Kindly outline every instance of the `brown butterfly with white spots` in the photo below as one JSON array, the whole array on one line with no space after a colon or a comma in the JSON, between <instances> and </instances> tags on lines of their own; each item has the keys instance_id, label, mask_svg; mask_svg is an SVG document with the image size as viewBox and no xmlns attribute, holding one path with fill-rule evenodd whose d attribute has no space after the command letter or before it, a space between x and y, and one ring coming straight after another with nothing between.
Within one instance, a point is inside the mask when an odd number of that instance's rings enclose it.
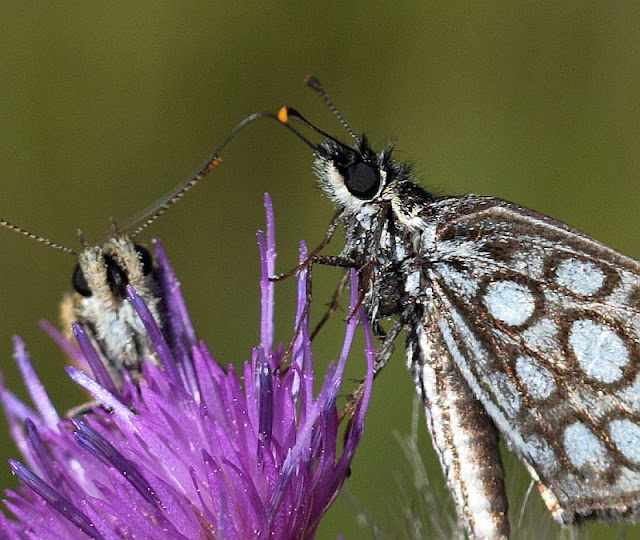
<instances>
[{"instance_id":1,"label":"brown butterfly with white spots","mask_svg":"<svg viewBox=\"0 0 640 540\"><path fill-rule=\"evenodd\" d=\"M317 128L290 107L279 112L281 122L297 121L325 137L320 144L309 143L315 152L314 170L322 189L339 209L322 246L326 245L338 224L345 228L346 245L337 257L315 255L310 261L359 269L362 298L371 322L383 340L376 368L381 369L389 358L394 338L404 329L408 366L424 406L427 424L459 515L471 539L506 539L509 535L504 475L498 445L499 434L526 465L553 517L564 526L588 519L636 521L640 503L640 263L605 246L568 225L505 200L472 195L437 198L416 184L410 166L394 161L391 147L375 153L365 137L357 136L330 101L318 80L312 77L306 81L327 102L355 142L347 145ZM384 317L396 321L386 334L379 323Z\"/></svg>"}]
</instances>

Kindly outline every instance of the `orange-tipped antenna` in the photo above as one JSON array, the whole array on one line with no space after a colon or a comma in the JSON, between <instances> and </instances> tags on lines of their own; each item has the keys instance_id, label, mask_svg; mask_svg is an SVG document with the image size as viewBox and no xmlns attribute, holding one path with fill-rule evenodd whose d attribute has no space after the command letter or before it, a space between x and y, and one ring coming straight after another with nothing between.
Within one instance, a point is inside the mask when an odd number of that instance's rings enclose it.
<instances>
[{"instance_id":1,"label":"orange-tipped antenna","mask_svg":"<svg viewBox=\"0 0 640 540\"><path fill-rule=\"evenodd\" d=\"M279 120L278 116L268 112L257 112L248 116L241 121L218 146L197 170L183 181L170 192L129 221L121 230L126 230L141 224L130 234L132 238L136 236L150 225L168 209L178 201L203 178L222 163L220 153L246 126L256 120L263 118L269 118L277 120L314 149L315 145L309 141L294 128L287 123Z\"/></svg>"},{"instance_id":2,"label":"orange-tipped antenna","mask_svg":"<svg viewBox=\"0 0 640 540\"><path fill-rule=\"evenodd\" d=\"M288 126L291 120L294 119L317 133L321 134L322 136L331 140L342 147L349 148L349 146L345 144L315 125L308 120L298 111L292 107L284 106L278 112L277 117L280 122ZM317 146L309 141L296 130L290 127L298 137L302 139L310 146L315 149Z\"/></svg>"},{"instance_id":3,"label":"orange-tipped antenna","mask_svg":"<svg viewBox=\"0 0 640 540\"><path fill-rule=\"evenodd\" d=\"M132 239L154 222L172 206L177 202L203 178L210 172L222 163L222 160L215 155L211 155L207 160L195 173L183 181L173 190L150 206L141 213L136 216L125 225L124 230L132 227L143 221L130 235Z\"/></svg>"},{"instance_id":4,"label":"orange-tipped antenna","mask_svg":"<svg viewBox=\"0 0 640 540\"><path fill-rule=\"evenodd\" d=\"M320 96L328 107L338 119L341 124L353 139L358 142L359 138L341 113L333 103L328 94L325 90L322 84L317 77L310 75L305 78L305 84Z\"/></svg>"},{"instance_id":5,"label":"orange-tipped antenna","mask_svg":"<svg viewBox=\"0 0 640 540\"><path fill-rule=\"evenodd\" d=\"M121 228L116 225L115 220L111 219L112 234L116 234L138 226L130 235L131 239L139 234L155 221L179 200L201 180L222 163L220 154L227 145L248 125L254 121L263 118L270 118L278 121L314 150L318 147L288 123L289 119L284 108L276 115L269 112L259 112L251 114L238 123L225 139L218 146L195 172L180 183L170 192L130 220ZM0 228L11 230L49 247L69 254L78 255L77 251L57 243L45 237L34 234L1 218L0 219ZM327 137L333 138L313 125L292 109L286 109L290 111L306 125ZM86 241L82 232L78 230L78 235L83 246L87 245Z\"/></svg>"},{"instance_id":6,"label":"orange-tipped antenna","mask_svg":"<svg viewBox=\"0 0 640 540\"><path fill-rule=\"evenodd\" d=\"M138 235L155 221L179 200L201 180L222 163L220 153L245 127L256 120L263 118L270 118L276 120L283 125L312 149L317 149L317 145L312 142L290 124L290 119L294 118L316 132L334 141L342 146L346 145L314 125L303 117L298 111L289 107L282 107L277 115L269 112L259 112L251 114L238 123L225 139L218 146L197 170L174 188L170 192L127 222L124 227L119 228L112 219L111 225L113 234L138 226L130 235L131 239ZM0 227L12 230L45 245L66 253L77 255L75 250L54 242L47 238L29 232L0 218ZM308 77L305 82L320 95L353 138L358 139L342 115L332 103L319 81L314 77ZM84 246L86 242L80 232L81 241Z\"/></svg>"},{"instance_id":7,"label":"orange-tipped antenna","mask_svg":"<svg viewBox=\"0 0 640 540\"><path fill-rule=\"evenodd\" d=\"M38 235L32 233L1 218L0 219L0 228L4 228L13 231L50 248L70 254L75 255L79 255L76 251L70 248L57 243L45 237Z\"/></svg>"}]
</instances>

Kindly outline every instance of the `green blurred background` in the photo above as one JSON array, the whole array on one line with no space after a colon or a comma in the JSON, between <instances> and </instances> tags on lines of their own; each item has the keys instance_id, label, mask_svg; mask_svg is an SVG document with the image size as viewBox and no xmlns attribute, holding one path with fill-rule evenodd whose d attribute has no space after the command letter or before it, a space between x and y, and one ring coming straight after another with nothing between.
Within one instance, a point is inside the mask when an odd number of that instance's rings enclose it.
<instances>
[{"instance_id":1,"label":"green blurred background","mask_svg":"<svg viewBox=\"0 0 640 540\"><path fill-rule=\"evenodd\" d=\"M424 185L441 193L479 193L504 197L562 219L631 256L640 257L637 214L640 190L640 4L603 2L370 2L208 2L49 3L3 3L0 42L0 215L33 231L77 248L77 227L96 243L105 239L110 215L123 222L159 197L190 173L241 117L256 110L275 110L282 104L294 105L323 127L342 136L338 123L301 81L309 72L319 76L356 131L366 130L377 145L396 138L398 158L412 160ZM263 225L262 193L270 191L276 208L280 271L295 265L297 241L319 242L334 211L315 186L309 150L285 130L266 122L252 126L227 149L224 165L147 232L162 239L181 278L196 328L222 362L239 364L258 341L258 262L254 231ZM396 438L411 435L414 391L401 350L377 383L364 437L344 492L326 517L317 538L364 537L406 538L432 534L428 522L435 514L443 524L452 507L444 495L442 479L420 417L417 430L418 446L434 491L415 487L414 469ZM9 387L26 397L11 357L10 335L21 334L60 412L84 399L63 374L63 357L36 326L40 318L57 321L57 304L68 287L75 260L6 231L0 231L0 365ZM516 538L555 538L560 536L534 491L526 505ZM336 316L319 340L315 355L321 369L338 354L342 321ZM518 521L528 482L523 468L507 457L514 523ZM286 341L291 329L293 282L278 286L279 338ZM339 277L334 269L319 269L315 275L316 316ZM578 537L617 538L626 531L599 526L581 532ZM2 423L1 462L17 454ZM363 356L354 354L350 374L362 374ZM2 486L15 486L6 466L0 466ZM626 529L627 538L640 538L640 527ZM428 506L431 492L436 492L441 506Z\"/></svg>"}]
</instances>

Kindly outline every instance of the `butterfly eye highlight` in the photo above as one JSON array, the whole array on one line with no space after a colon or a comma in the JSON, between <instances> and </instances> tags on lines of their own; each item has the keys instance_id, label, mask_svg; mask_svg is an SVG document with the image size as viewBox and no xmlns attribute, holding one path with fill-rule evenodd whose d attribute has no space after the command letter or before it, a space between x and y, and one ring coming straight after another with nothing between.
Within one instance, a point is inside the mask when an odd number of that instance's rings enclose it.
<instances>
[{"instance_id":1,"label":"butterfly eye highlight","mask_svg":"<svg viewBox=\"0 0 640 540\"><path fill-rule=\"evenodd\" d=\"M345 185L351 194L360 199L372 199L379 190L381 180L379 168L372 163L362 162L358 162L348 166L345 171L344 175L345 179Z\"/></svg>"}]
</instances>

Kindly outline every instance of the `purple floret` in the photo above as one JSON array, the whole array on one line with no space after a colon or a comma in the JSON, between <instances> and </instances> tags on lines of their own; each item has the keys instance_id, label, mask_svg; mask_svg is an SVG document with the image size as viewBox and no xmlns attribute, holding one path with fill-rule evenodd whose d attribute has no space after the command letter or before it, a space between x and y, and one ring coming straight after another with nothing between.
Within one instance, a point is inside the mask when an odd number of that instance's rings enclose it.
<instances>
[{"instance_id":1,"label":"purple floret","mask_svg":"<svg viewBox=\"0 0 640 540\"><path fill-rule=\"evenodd\" d=\"M22 454L22 462L10 460L10 468L21 481L18 491L6 490L4 503L12 517L0 516L0 538L97 539L147 538L162 539L228 538L313 539L319 522L341 489L362 433L373 380L374 351L370 330L364 325L367 367L363 396L344 434L344 446L339 432L340 418L336 403L358 319L350 317L338 363L330 366L317 396L313 393L314 383L309 323L306 313L306 269L299 271L296 333L289 360L285 358L284 347L274 345L275 286L269 279L275 272L274 218L270 199L266 195L267 233L258 232L261 261L261 342L238 374L233 366L221 367L196 337L176 277L158 240L155 245L166 315L163 332L133 289L128 288L128 297L143 322L156 352L157 362L144 362L142 380L135 384L125 377L120 388L111 378L80 324L73 327L79 346L61 343L60 335L47 326L56 341L81 360L76 364L91 368L91 376L77 367L66 368L72 379L86 389L98 403L86 414L69 420L60 418L35 372L21 339L15 338L15 354L35 410L2 387L0 395L13 437ZM359 310L356 275L352 276L350 313ZM306 248L301 246L301 260L306 259Z\"/></svg>"}]
</instances>

